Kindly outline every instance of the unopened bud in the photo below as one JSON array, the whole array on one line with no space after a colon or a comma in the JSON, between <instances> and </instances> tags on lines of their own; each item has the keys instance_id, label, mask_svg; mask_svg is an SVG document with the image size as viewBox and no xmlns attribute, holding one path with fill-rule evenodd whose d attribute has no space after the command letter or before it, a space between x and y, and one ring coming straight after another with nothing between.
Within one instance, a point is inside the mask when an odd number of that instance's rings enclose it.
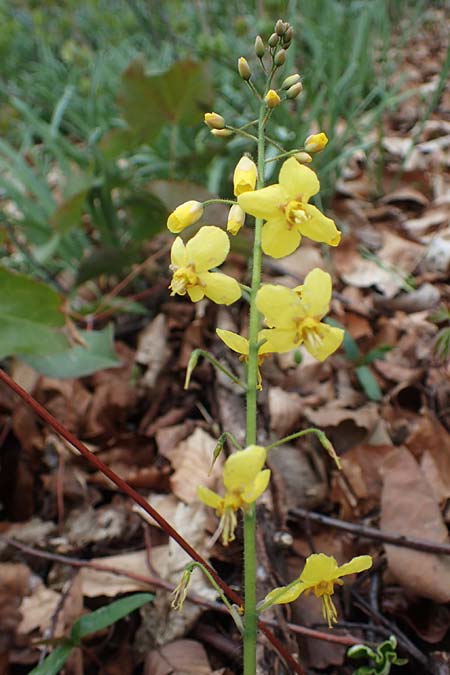
<instances>
[{"instance_id":1,"label":"unopened bud","mask_svg":"<svg viewBox=\"0 0 450 675\"><path fill-rule=\"evenodd\" d=\"M169 216L167 222L167 226L170 232L175 233L179 233L189 226L197 222L202 217L204 208L202 203L195 200L190 200L178 206Z\"/></svg>"},{"instance_id":2,"label":"unopened bud","mask_svg":"<svg viewBox=\"0 0 450 675\"><path fill-rule=\"evenodd\" d=\"M321 133L311 135L307 137L304 144L304 148L306 152L311 153L315 153L319 152L324 149L328 142L328 138L324 132L319 132Z\"/></svg>"},{"instance_id":3,"label":"unopened bud","mask_svg":"<svg viewBox=\"0 0 450 675\"><path fill-rule=\"evenodd\" d=\"M235 235L237 234L244 224L245 220L245 213L241 207L237 204L233 204L230 209L228 216L226 229L230 234Z\"/></svg>"},{"instance_id":4,"label":"unopened bud","mask_svg":"<svg viewBox=\"0 0 450 675\"><path fill-rule=\"evenodd\" d=\"M256 39L255 40L255 53L257 57L261 59L264 56L265 52L265 48L264 43L260 35L257 35Z\"/></svg>"},{"instance_id":5,"label":"unopened bud","mask_svg":"<svg viewBox=\"0 0 450 675\"><path fill-rule=\"evenodd\" d=\"M296 73L286 77L281 86L281 89L286 90L290 88L292 86L300 82L301 78L299 74L297 73Z\"/></svg>"},{"instance_id":6,"label":"unopened bud","mask_svg":"<svg viewBox=\"0 0 450 675\"><path fill-rule=\"evenodd\" d=\"M296 99L303 90L303 86L301 82L298 82L290 87L287 91L287 97L290 99Z\"/></svg>"},{"instance_id":7,"label":"unopened bud","mask_svg":"<svg viewBox=\"0 0 450 675\"><path fill-rule=\"evenodd\" d=\"M232 130L224 128L225 129L219 129L213 128L215 129L211 129L211 134L217 137L224 138L226 138L230 136L234 133Z\"/></svg>"},{"instance_id":8,"label":"unopened bud","mask_svg":"<svg viewBox=\"0 0 450 675\"><path fill-rule=\"evenodd\" d=\"M271 48L273 48L277 46L279 39L279 35L278 37L277 33L272 33L268 40L268 43Z\"/></svg>"},{"instance_id":9,"label":"unopened bud","mask_svg":"<svg viewBox=\"0 0 450 675\"><path fill-rule=\"evenodd\" d=\"M288 41L284 42L283 43L283 47L285 50L289 49L289 48L291 44L291 40Z\"/></svg>"},{"instance_id":10,"label":"unopened bud","mask_svg":"<svg viewBox=\"0 0 450 675\"><path fill-rule=\"evenodd\" d=\"M276 35L282 36L285 32L285 26L284 22L280 19L276 22L274 30L278 34Z\"/></svg>"},{"instance_id":11,"label":"unopened bud","mask_svg":"<svg viewBox=\"0 0 450 675\"><path fill-rule=\"evenodd\" d=\"M257 180L257 168L255 163L248 156L244 155L239 161L235 169L233 176L234 194L238 196L246 192L253 191L255 188Z\"/></svg>"},{"instance_id":12,"label":"unopened bud","mask_svg":"<svg viewBox=\"0 0 450 675\"><path fill-rule=\"evenodd\" d=\"M222 130L225 126L225 121L223 117L215 112L205 113L204 120L207 126L211 129Z\"/></svg>"},{"instance_id":13,"label":"unopened bud","mask_svg":"<svg viewBox=\"0 0 450 675\"><path fill-rule=\"evenodd\" d=\"M281 101L280 97L276 91L272 89L267 92L265 99L264 99L268 108L274 108L279 105Z\"/></svg>"},{"instance_id":14,"label":"unopened bud","mask_svg":"<svg viewBox=\"0 0 450 675\"><path fill-rule=\"evenodd\" d=\"M251 75L251 70L249 65L247 61L244 57L240 57L238 60L238 70L239 74L243 80L247 81L250 80L252 73Z\"/></svg>"},{"instance_id":15,"label":"unopened bud","mask_svg":"<svg viewBox=\"0 0 450 675\"><path fill-rule=\"evenodd\" d=\"M294 155L294 156L297 161L301 164L307 164L312 162L312 158L311 155L306 152L299 152Z\"/></svg>"},{"instance_id":16,"label":"unopened bud","mask_svg":"<svg viewBox=\"0 0 450 675\"><path fill-rule=\"evenodd\" d=\"M291 41L293 37L294 32L292 26L288 26L283 36L283 42L286 43Z\"/></svg>"},{"instance_id":17,"label":"unopened bud","mask_svg":"<svg viewBox=\"0 0 450 675\"><path fill-rule=\"evenodd\" d=\"M285 49L282 49L275 55L274 60L274 65L278 67L283 66L286 60L286 53Z\"/></svg>"}]
</instances>

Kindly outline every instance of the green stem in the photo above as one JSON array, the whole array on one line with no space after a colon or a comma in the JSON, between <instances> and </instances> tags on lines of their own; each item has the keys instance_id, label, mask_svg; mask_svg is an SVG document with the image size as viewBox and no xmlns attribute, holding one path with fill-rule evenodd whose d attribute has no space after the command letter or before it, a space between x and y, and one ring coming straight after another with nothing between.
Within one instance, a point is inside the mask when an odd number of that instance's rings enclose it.
<instances>
[{"instance_id":1,"label":"green stem","mask_svg":"<svg viewBox=\"0 0 450 675\"><path fill-rule=\"evenodd\" d=\"M262 219L256 217L253 253L252 278L250 300L249 335L249 357L247 375L246 415L246 446L256 444L257 430L258 339L258 334L260 326L260 316L256 306L256 295L260 286L262 253L261 245ZM244 675L256 675L256 646L258 617L256 607L256 514L255 503L245 512L244 523L244 596L245 600L244 621ZM265 104L261 104L260 109L258 128L258 177L257 188L261 189L264 185L264 170L265 148L264 125L266 110Z\"/></svg>"}]
</instances>

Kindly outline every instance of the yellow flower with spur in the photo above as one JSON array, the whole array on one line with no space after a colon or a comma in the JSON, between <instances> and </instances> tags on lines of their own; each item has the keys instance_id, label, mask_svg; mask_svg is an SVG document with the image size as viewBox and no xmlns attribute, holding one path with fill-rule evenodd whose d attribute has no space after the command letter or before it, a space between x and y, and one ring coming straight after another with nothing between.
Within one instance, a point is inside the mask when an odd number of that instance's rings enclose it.
<instances>
[{"instance_id":1,"label":"yellow flower with spur","mask_svg":"<svg viewBox=\"0 0 450 675\"><path fill-rule=\"evenodd\" d=\"M310 354L321 362L340 347L345 333L342 329L330 326L320 321L329 310L332 292L331 275L316 267L306 276L304 284L293 289L278 285L268 284L262 286L259 290L256 297L256 305L258 309L264 316L269 328L260 331L260 338L267 340L271 347L271 351L281 353L286 352L298 347L303 343Z\"/></svg>"},{"instance_id":2,"label":"yellow flower with spur","mask_svg":"<svg viewBox=\"0 0 450 675\"><path fill-rule=\"evenodd\" d=\"M273 589L260 604L259 610L263 611L274 604L286 604L294 601L303 593L309 593L313 591L316 597L322 599L322 613L330 628L337 622L337 612L332 599L335 584L344 585L341 577L367 570L372 566L372 558L368 555L357 556L347 563L339 567L334 557L321 553L311 555L307 558L305 566L300 576L289 585Z\"/></svg>"},{"instance_id":3,"label":"yellow flower with spur","mask_svg":"<svg viewBox=\"0 0 450 675\"><path fill-rule=\"evenodd\" d=\"M322 214L319 209L309 203L309 199L319 191L320 183L314 171L308 167L298 163L292 156L284 162L279 173L279 183L254 191L246 192L238 195L238 202L244 211L258 218L262 218L266 221L262 230L262 248L265 253L275 258L286 256L295 251L300 243L302 236L334 246L339 244L341 235L333 220Z\"/></svg>"},{"instance_id":4,"label":"yellow flower with spur","mask_svg":"<svg viewBox=\"0 0 450 675\"><path fill-rule=\"evenodd\" d=\"M226 460L223 471L223 481L226 494L222 497L215 492L203 486L197 487L197 495L203 503L215 509L220 518L218 533L222 533L222 541L225 546L235 539L235 530L237 523L236 512L240 509L245 510L262 495L268 485L271 473L269 469L263 469L266 460L267 452L263 446L251 445L245 449L232 454Z\"/></svg>"},{"instance_id":5,"label":"yellow flower with spur","mask_svg":"<svg viewBox=\"0 0 450 675\"><path fill-rule=\"evenodd\" d=\"M229 237L221 228L213 226L203 226L198 232L186 245L180 237L176 238L171 249L171 268L173 275L171 283L169 287L172 291L171 295L183 295L187 294L194 303L206 297L218 304L228 305L238 300L241 296L241 289L239 284L234 278L219 272L210 272L209 270L222 264L228 254L230 247Z\"/></svg>"},{"instance_id":6,"label":"yellow flower with spur","mask_svg":"<svg viewBox=\"0 0 450 675\"><path fill-rule=\"evenodd\" d=\"M247 338L228 330L217 328L216 333L221 340L232 350L241 355L239 359L244 362L248 362L249 356L249 342ZM257 387L258 391L262 389L262 379L259 367L263 362L265 358L275 351L269 341L259 333L258 336L258 342L263 342L258 349L258 356Z\"/></svg>"}]
</instances>

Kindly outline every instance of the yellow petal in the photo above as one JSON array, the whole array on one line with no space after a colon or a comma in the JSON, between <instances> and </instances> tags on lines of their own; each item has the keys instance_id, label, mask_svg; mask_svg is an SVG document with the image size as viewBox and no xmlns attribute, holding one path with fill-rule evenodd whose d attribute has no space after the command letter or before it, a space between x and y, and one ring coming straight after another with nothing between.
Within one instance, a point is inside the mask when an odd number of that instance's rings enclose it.
<instances>
[{"instance_id":1,"label":"yellow petal","mask_svg":"<svg viewBox=\"0 0 450 675\"><path fill-rule=\"evenodd\" d=\"M199 280L203 285L205 296L217 304L223 304L228 305L233 303L241 297L242 293L241 288L236 280L229 276L218 272L214 273L204 272L198 275Z\"/></svg>"},{"instance_id":2,"label":"yellow petal","mask_svg":"<svg viewBox=\"0 0 450 675\"><path fill-rule=\"evenodd\" d=\"M220 510L223 504L223 498L219 495L211 490L203 486L197 486L197 495L200 500L206 505L211 507L217 510Z\"/></svg>"},{"instance_id":3,"label":"yellow petal","mask_svg":"<svg viewBox=\"0 0 450 675\"><path fill-rule=\"evenodd\" d=\"M204 226L198 232L186 245L186 251L188 264L194 264L196 272L204 272L223 263L229 251L230 246L229 237L221 228L213 226Z\"/></svg>"},{"instance_id":4,"label":"yellow petal","mask_svg":"<svg viewBox=\"0 0 450 675\"><path fill-rule=\"evenodd\" d=\"M185 267L187 263L187 258L185 246L183 241L181 237L177 237L173 243L171 249L171 264L175 267L179 268L181 267Z\"/></svg>"},{"instance_id":5,"label":"yellow petal","mask_svg":"<svg viewBox=\"0 0 450 675\"><path fill-rule=\"evenodd\" d=\"M268 340L267 336L265 335L266 331L265 329L258 332L257 341L259 343L263 342L258 349L258 355L273 353L275 351L272 346Z\"/></svg>"},{"instance_id":6,"label":"yellow petal","mask_svg":"<svg viewBox=\"0 0 450 675\"><path fill-rule=\"evenodd\" d=\"M244 491L252 484L256 476L261 470L266 460L267 452L265 448L261 446L252 445L244 449L233 454L226 460L223 473L223 480L227 492Z\"/></svg>"},{"instance_id":7,"label":"yellow petal","mask_svg":"<svg viewBox=\"0 0 450 675\"><path fill-rule=\"evenodd\" d=\"M237 196L249 191L254 191L257 179L257 168L255 163L247 156L243 156L239 161L235 169L233 177L234 193Z\"/></svg>"},{"instance_id":8,"label":"yellow petal","mask_svg":"<svg viewBox=\"0 0 450 675\"><path fill-rule=\"evenodd\" d=\"M349 562L343 565L338 568L338 577L340 577L349 574L357 573L368 569L373 565L372 557L368 555L364 555L355 557Z\"/></svg>"},{"instance_id":9,"label":"yellow petal","mask_svg":"<svg viewBox=\"0 0 450 675\"><path fill-rule=\"evenodd\" d=\"M329 325L324 323L318 323L315 330L307 331L303 331L304 344L310 354L319 361L323 361L338 349L342 343L344 336L344 330Z\"/></svg>"},{"instance_id":10,"label":"yellow petal","mask_svg":"<svg viewBox=\"0 0 450 675\"><path fill-rule=\"evenodd\" d=\"M272 353L283 353L291 351L300 345L302 341L301 334L296 334L296 331L275 328L271 329L263 329L261 332L261 339L266 339L267 341L262 347L266 347L267 344L267 352Z\"/></svg>"},{"instance_id":11,"label":"yellow petal","mask_svg":"<svg viewBox=\"0 0 450 675\"><path fill-rule=\"evenodd\" d=\"M303 285L294 289L296 292L300 291L301 303L304 309L306 315L320 319L328 312L332 294L332 285L331 276L320 268L316 268L307 274Z\"/></svg>"},{"instance_id":12,"label":"yellow petal","mask_svg":"<svg viewBox=\"0 0 450 675\"><path fill-rule=\"evenodd\" d=\"M262 604L269 606L273 604L286 604L295 601L301 594L305 590L304 586L300 581L287 586L275 588L267 594Z\"/></svg>"},{"instance_id":13,"label":"yellow petal","mask_svg":"<svg viewBox=\"0 0 450 675\"><path fill-rule=\"evenodd\" d=\"M341 233L336 227L334 221L323 214L314 205L306 204L305 209L308 219L298 225L299 232L304 236L306 236L314 241L325 243L332 246L336 246L340 243Z\"/></svg>"},{"instance_id":14,"label":"yellow petal","mask_svg":"<svg viewBox=\"0 0 450 675\"><path fill-rule=\"evenodd\" d=\"M241 207L246 212L256 217L264 218L266 220L278 217L280 212L280 207L287 202L287 196L281 185L275 184L255 191L249 192L239 195L238 202Z\"/></svg>"},{"instance_id":15,"label":"yellow petal","mask_svg":"<svg viewBox=\"0 0 450 675\"><path fill-rule=\"evenodd\" d=\"M315 195L320 190L320 183L314 171L305 165L299 164L295 158L291 157L284 162L279 175L279 182L287 194L290 200L296 200L308 202L311 196Z\"/></svg>"},{"instance_id":16,"label":"yellow petal","mask_svg":"<svg viewBox=\"0 0 450 675\"><path fill-rule=\"evenodd\" d=\"M257 308L264 316L269 327L281 327L289 330L295 327L294 320L303 315L300 300L294 291L283 286L272 284L265 284L258 290L256 298L256 304Z\"/></svg>"},{"instance_id":17,"label":"yellow petal","mask_svg":"<svg viewBox=\"0 0 450 675\"><path fill-rule=\"evenodd\" d=\"M204 289L200 286L196 285L196 286L189 287L186 289L189 296L192 302L197 302L201 300L205 297L205 293Z\"/></svg>"},{"instance_id":18,"label":"yellow petal","mask_svg":"<svg viewBox=\"0 0 450 675\"><path fill-rule=\"evenodd\" d=\"M223 342L231 349L239 354L248 355L249 351L249 344L247 339L233 332L223 329L217 328L216 333Z\"/></svg>"},{"instance_id":19,"label":"yellow petal","mask_svg":"<svg viewBox=\"0 0 450 675\"><path fill-rule=\"evenodd\" d=\"M177 207L174 212L171 213L167 221L167 226L170 231L174 233L178 233L199 220L202 217L204 209L202 203L194 200L190 200Z\"/></svg>"},{"instance_id":20,"label":"yellow petal","mask_svg":"<svg viewBox=\"0 0 450 675\"><path fill-rule=\"evenodd\" d=\"M297 228L289 228L286 219L278 216L277 218L272 218L263 225L262 234L262 249L264 253L275 258L279 258L292 254L298 247L301 240L301 236Z\"/></svg>"},{"instance_id":21,"label":"yellow petal","mask_svg":"<svg viewBox=\"0 0 450 675\"><path fill-rule=\"evenodd\" d=\"M338 576L338 566L335 558L322 553L309 555L308 557L303 570L299 578L299 580L309 588L323 581L334 581Z\"/></svg>"},{"instance_id":22,"label":"yellow petal","mask_svg":"<svg viewBox=\"0 0 450 675\"><path fill-rule=\"evenodd\" d=\"M258 473L252 485L242 493L242 500L247 503L252 503L258 499L266 489L269 483L270 479L271 472L268 468Z\"/></svg>"}]
</instances>

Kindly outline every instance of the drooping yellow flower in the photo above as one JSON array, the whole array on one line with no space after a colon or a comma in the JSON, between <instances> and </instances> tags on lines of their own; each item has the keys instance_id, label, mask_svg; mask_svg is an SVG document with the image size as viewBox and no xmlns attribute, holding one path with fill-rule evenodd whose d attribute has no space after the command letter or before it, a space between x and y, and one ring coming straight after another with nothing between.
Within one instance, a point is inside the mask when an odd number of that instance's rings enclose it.
<instances>
[{"instance_id":1,"label":"drooping yellow flower","mask_svg":"<svg viewBox=\"0 0 450 675\"><path fill-rule=\"evenodd\" d=\"M314 134L307 137L304 143L304 148L307 153L316 153L322 151L328 143L328 136L323 132L319 132L321 133Z\"/></svg>"},{"instance_id":2,"label":"drooping yellow flower","mask_svg":"<svg viewBox=\"0 0 450 675\"><path fill-rule=\"evenodd\" d=\"M324 360L338 348L342 342L344 335L344 330L321 323L320 319L328 312L331 299L332 288L330 275L319 268L315 268L306 276L304 284L293 289L278 285L267 284L262 286L257 293L256 302L257 308L264 316L269 328L260 331L261 339L266 339L271 346L272 350L281 353L289 351L303 343L311 355L320 361Z\"/></svg>"},{"instance_id":3,"label":"drooping yellow flower","mask_svg":"<svg viewBox=\"0 0 450 675\"><path fill-rule=\"evenodd\" d=\"M218 304L230 305L241 297L241 289L238 283L234 278L219 272L209 272L210 269L223 263L229 251L230 244L228 235L220 228L213 226L205 226L200 229L196 235L185 244L178 236L171 247L171 270L174 272L170 286L172 296L176 294L183 295L187 292L192 301L196 302L206 297Z\"/></svg>"},{"instance_id":4,"label":"drooping yellow flower","mask_svg":"<svg viewBox=\"0 0 450 675\"><path fill-rule=\"evenodd\" d=\"M229 234L236 235L244 224L245 220L245 213L241 207L237 204L233 204L230 209L228 216L226 230L231 233Z\"/></svg>"},{"instance_id":5,"label":"drooping yellow flower","mask_svg":"<svg viewBox=\"0 0 450 675\"><path fill-rule=\"evenodd\" d=\"M238 196L251 191L254 191L257 179L257 168L255 163L248 157L244 155L239 161L235 168L233 178L234 190L234 194Z\"/></svg>"},{"instance_id":6,"label":"drooping yellow flower","mask_svg":"<svg viewBox=\"0 0 450 675\"><path fill-rule=\"evenodd\" d=\"M261 604L261 612L274 604L286 604L294 601L304 592L308 593L313 591L316 597L322 599L322 613L330 628L337 622L337 612L332 600L335 584L343 585L342 576L357 573L369 569L372 565L372 558L368 555L357 556L347 563L339 567L334 557L322 553L310 555L307 559L305 566L299 578L287 586L276 588L269 593Z\"/></svg>"},{"instance_id":7,"label":"drooping yellow flower","mask_svg":"<svg viewBox=\"0 0 450 675\"><path fill-rule=\"evenodd\" d=\"M335 246L339 244L341 235L333 220L325 216L314 206L308 203L310 198L319 191L320 183L315 173L309 167L299 164L295 158L291 157L284 162L279 175L279 183L251 192L238 195L238 203L246 212L265 221L262 232L262 248L265 253L275 258L279 258L291 254L300 244L302 236L306 236L313 240Z\"/></svg>"},{"instance_id":8,"label":"drooping yellow flower","mask_svg":"<svg viewBox=\"0 0 450 675\"><path fill-rule=\"evenodd\" d=\"M223 481L225 489L224 497L205 487L201 486L197 487L197 495L202 502L216 510L217 514L221 517L219 529L222 535L222 541L225 546L236 538L234 534L237 523L236 512L240 509L246 510L250 504L256 501L266 489L270 479L270 469L262 470L266 460L267 452L263 446L251 445L245 449L232 454L225 462L223 473Z\"/></svg>"},{"instance_id":9,"label":"drooping yellow flower","mask_svg":"<svg viewBox=\"0 0 450 675\"><path fill-rule=\"evenodd\" d=\"M248 362L249 356L249 341L240 335L228 330L217 328L216 333L221 340L231 349L240 355L239 359L242 361ZM258 351L257 389L262 390L262 379L259 367L263 362L274 350L269 342L262 336L260 331L258 335L258 342L264 339L266 340L259 346Z\"/></svg>"},{"instance_id":10,"label":"drooping yellow flower","mask_svg":"<svg viewBox=\"0 0 450 675\"><path fill-rule=\"evenodd\" d=\"M204 210L203 204L195 200L189 200L176 208L169 216L167 222L167 226L170 232L175 233L179 233L189 226L195 223L202 217Z\"/></svg>"}]
</instances>

